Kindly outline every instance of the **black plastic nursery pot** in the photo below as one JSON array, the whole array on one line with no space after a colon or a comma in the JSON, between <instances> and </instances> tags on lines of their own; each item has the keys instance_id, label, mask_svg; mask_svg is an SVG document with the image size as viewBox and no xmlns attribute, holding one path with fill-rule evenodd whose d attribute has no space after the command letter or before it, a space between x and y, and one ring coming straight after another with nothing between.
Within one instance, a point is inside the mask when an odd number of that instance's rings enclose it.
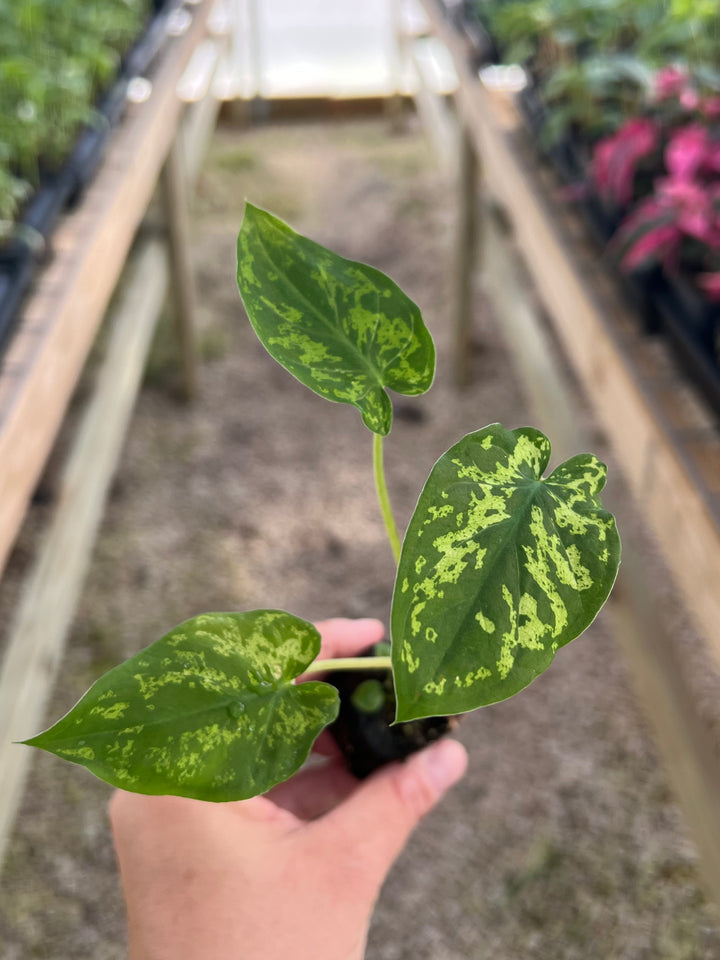
<instances>
[{"instance_id":1,"label":"black plastic nursery pot","mask_svg":"<svg viewBox=\"0 0 720 960\"><path fill-rule=\"evenodd\" d=\"M517 105L527 131L549 163L563 185L577 189L577 195L570 201L577 208L596 242L604 249L618 229L623 215L622 210L602 198L595 188L592 174L590 152L589 148L576 137L569 135L556 142L546 146L542 142L542 130L548 114L548 109L542 101L535 87L531 83L518 94Z\"/></svg>"},{"instance_id":2,"label":"black plastic nursery pot","mask_svg":"<svg viewBox=\"0 0 720 960\"><path fill-rule=\"evenodd\" d=\"M47 255L50 234L62 211L68 204L76 182L72 168L67 164L57 173L46 177L42 186L31 197L17 223L12 237L0 247L0 352L4 349L13 331L23 298L29 289L36 271Z\"/></svg>"},{"instance_id":3,"label":"black plastic nursery pot","mask_svg":"<svg viewBox=\"0 0 720 960\"><path fill-rule=\"evenodd\" d=\"M527 86L518 92L516 102L520 116L531 138L536 141L540 136L546 117L546 108L532 82L528 82Z\"/></svg>"},{"instance_id":4,"label":"black plastic nursery pot","mask_svg":"<svg viewBox=\"0 0 720 960\"><path fill-rule=\"evenodd\" d=\"M29 199L16 223L16 228L12 236L0 248L0 263L9 266L24 262L32 252L41 253L46 247L49 236L60 214L69 201L75 182L75 176L68 162L61 169L45 176L41 185Z\"/></svg>"},{"instance_id":5,"label":"black plastic nursery pot","mask_svg":"<svg viewBox=\"0 0 720 960\"><path fill-rule=\"evenodd\" d=\"M450 732L459 722L453 717L433 717L392 726L395 715L395 699L391 673L386 670L339 671L328 674L325 680L337 688L340 695L340 708L338 717L329 729L340 749L351 772L359 779L363 779L385 764L398 760L402 760ZM382 702L373 710L361 709L355 701L354 695L361 684L373 680L382 687Z\"/></svg>"},{"instance_id":6,"label":"black plastic nursery pot","mask_svg":"<svg viewBox=\"0 0 720 960\"><path fill-rule=\"evenodd\" d=\"M702 393L716 414L720 417L720 304L710 302L686 277L667 275L655 286L654 305L662 324L662 329L673 347L675 354L693 383Z\"/></svg>"},{"instance_id":7,"label":"black plastic nursery pot","mask_svg":"<svg viewBox=\"0 0 720 960\"><path fill-rule=\"evenodd\" d=\"M517 95L517 106L526 129L537 147L549 162L562 183L568 186L575 187L581 185L586 186L589 181L588 164L579 145L569 135L551 143L544 143L542 135L549 111L533 83L529 82Z\"/></svg>"}]
</instances>

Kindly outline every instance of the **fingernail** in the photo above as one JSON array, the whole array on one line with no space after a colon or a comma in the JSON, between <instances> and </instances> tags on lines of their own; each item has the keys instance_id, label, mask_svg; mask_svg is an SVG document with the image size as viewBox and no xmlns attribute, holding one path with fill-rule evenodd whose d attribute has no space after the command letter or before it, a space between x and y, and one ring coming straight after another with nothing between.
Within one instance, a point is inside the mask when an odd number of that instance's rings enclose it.
<instances>
[{"instance_id":1,"label":"fingernail","mask_svg":"<svg viewBox=\"0 0 720 960\"><path fill-rule=\"evenodd\" d=\"M444 739L421 751L417 756L417 762L423 769L425 777L434 789L440 793L448 789L460 779L466 771L468 760L467 752L462 744L452 739Z\"/></svg>"}]
</instances>

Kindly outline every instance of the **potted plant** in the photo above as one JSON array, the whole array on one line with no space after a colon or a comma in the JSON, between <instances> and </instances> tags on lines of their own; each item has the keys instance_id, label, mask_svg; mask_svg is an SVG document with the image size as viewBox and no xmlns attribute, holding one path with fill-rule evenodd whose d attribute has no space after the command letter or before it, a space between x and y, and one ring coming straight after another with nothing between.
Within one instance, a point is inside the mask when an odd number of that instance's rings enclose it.
<instances>
[{"instance_id":1,"label":"potted plant","mask_svg":"<svg viewBox=\"0 0 720 960\"><path fill-rule=\"evenodd\" d=\"M621 265L628 272L650 264L659 264L672 287L675 300L685 319L681 321L710 353L715 352L720 298L720 142L707 127L697 123L691 123L675 131L669 139L665 151L666 176L657 178L652 193L638 204L621 224L615 243L622 254Z\"/></svg>"},{"instance_id":2,"label":"potted plant","mask_svg":"<svg viewBox=\"0 0 720 960\"><path fill-rule=\"evenodd\" d=\"M372 436L374 475L382 516L398 566L392 605L390 652L339 661L317 661L321 638L313 625L279 609L203 614L184 623L99 679L65 718L26 742L86 767L111 784L139 793L180 795L216 801L250 798L291 776L303 764L317 736L339 713L339 691L318 677L329 670L344 672L369 669L392 679L395 701L392 722L398 724L463 713L514 695L547 668L557 651L588 627L609 594L619 565L620 545L614 519L599 502L607 470L591 453L574 456L543 478L550 454L550 441L535 428L506 429L496 423L462 437L434 464L402 542L393 519L383 468L383 439L391 430L393 411L388 388L410 397L427 391L434 377L434 346L417 307L392 281L374 268L344 259L297 233L278 219L248 203L238 241L238 284L250 321L264 346L291 374L323 398L357 407ZM372 684L364 691L372 698L379 690Z\"/></svg>"}]
</instances>

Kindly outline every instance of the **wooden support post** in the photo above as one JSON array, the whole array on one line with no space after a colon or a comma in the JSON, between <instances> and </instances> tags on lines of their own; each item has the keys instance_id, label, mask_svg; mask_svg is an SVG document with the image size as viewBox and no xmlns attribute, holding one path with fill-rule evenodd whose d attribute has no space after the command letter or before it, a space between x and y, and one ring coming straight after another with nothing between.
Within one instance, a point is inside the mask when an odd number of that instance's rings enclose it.
<instances>
[{"instance_id":1,"label":"wooden support post","mask_svg":"<svg viewBox=\"0 0 720 960\"><path fill-rule=\"evenodd\" d=\"M473 307L472 284L476 261L478 230L478 163L473 139L463 124L460 128L456 199L457 204L456 243L453 274L454 290L454 310L453 325L455 372L456 385L461 388L468 383L470 374L469 349Z\"/></svg>"},{"instance_id":2,"label":"wooden support post","mask_svg":"<svg viewBox=\"0 0 720 960\"><path fill-rule=\"evenodd\" d=\"M177 139L171 146L161 175L164 212L168 235L171 269L171 287L174 304L174 315L181 362L185 398L190 401L197 395L198 383L198 355L195 325L195 287L189 253L188 195L184 169Z\"/></svg>"},{"instance_id":3,"label":"wooden support post","mask_svg":"<svg viewBox=\"0 0 720 960\"><path fill-rule=\"evenodd\" d=\"M402 15L400 7L400 0L391 0L390 4L391 34L389 53L389 65L393 88L392 94L385 99L384 108L391 133L396 134L401 133L404 128L404 113L402 91L402 82L403 66L406 61L402 31Z\"/></svg>"},{"instance_id":4,"label":"wooden support post","mask_svg":"<svg viewBox=\"0 0 720 960\"><path fill-rule=\"evenodd\" d=\"M415 108L423 128L431 143L442 170L451 174L456 174L458 159L458 128L457 117L443 94L438 91L438 77L433 65L433 50L428 38L423 38L409 42L409 63L413 67L417 81L417 89L414 95Z\"/></svg>"},{"instance_id":5,"label":"wooden support post","mask_svg":"<svg viewBox=\"0 0 720 960\"><path fill-rule=\"evenodd\" d=\"M0 674L0 767L3 785L0 794L0 860L19 803L32 750L12 742L35 734L41 726L46 703L62 653L91 556L97 529L101 520L107 491L117 464L144 367L149 345L168 284L167 254L160 240L151 240L138 254L112 320L112 334L94 395L85 412L61 479L57 505L47 534L39 550L35 566L28 579L9 634L7 650Z\"/></svg>"}]
</instances>

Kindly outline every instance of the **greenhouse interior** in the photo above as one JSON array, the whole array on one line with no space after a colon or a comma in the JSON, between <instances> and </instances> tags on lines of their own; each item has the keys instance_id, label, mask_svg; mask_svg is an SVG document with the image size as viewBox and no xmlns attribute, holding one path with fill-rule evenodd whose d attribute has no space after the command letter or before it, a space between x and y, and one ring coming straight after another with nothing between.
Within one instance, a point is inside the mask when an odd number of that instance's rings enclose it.
<instances>
[{"instance_id":1,"label":"greenhouse interior","mask_svg":"<svg viewBox=\"0 0 720 960\"><path fill-rule=\"evenodd\" d=\"M720 8L714 0L79 0L0 0L0 960L719 960L720 941Z\"/></svg>"}]
</instances>

